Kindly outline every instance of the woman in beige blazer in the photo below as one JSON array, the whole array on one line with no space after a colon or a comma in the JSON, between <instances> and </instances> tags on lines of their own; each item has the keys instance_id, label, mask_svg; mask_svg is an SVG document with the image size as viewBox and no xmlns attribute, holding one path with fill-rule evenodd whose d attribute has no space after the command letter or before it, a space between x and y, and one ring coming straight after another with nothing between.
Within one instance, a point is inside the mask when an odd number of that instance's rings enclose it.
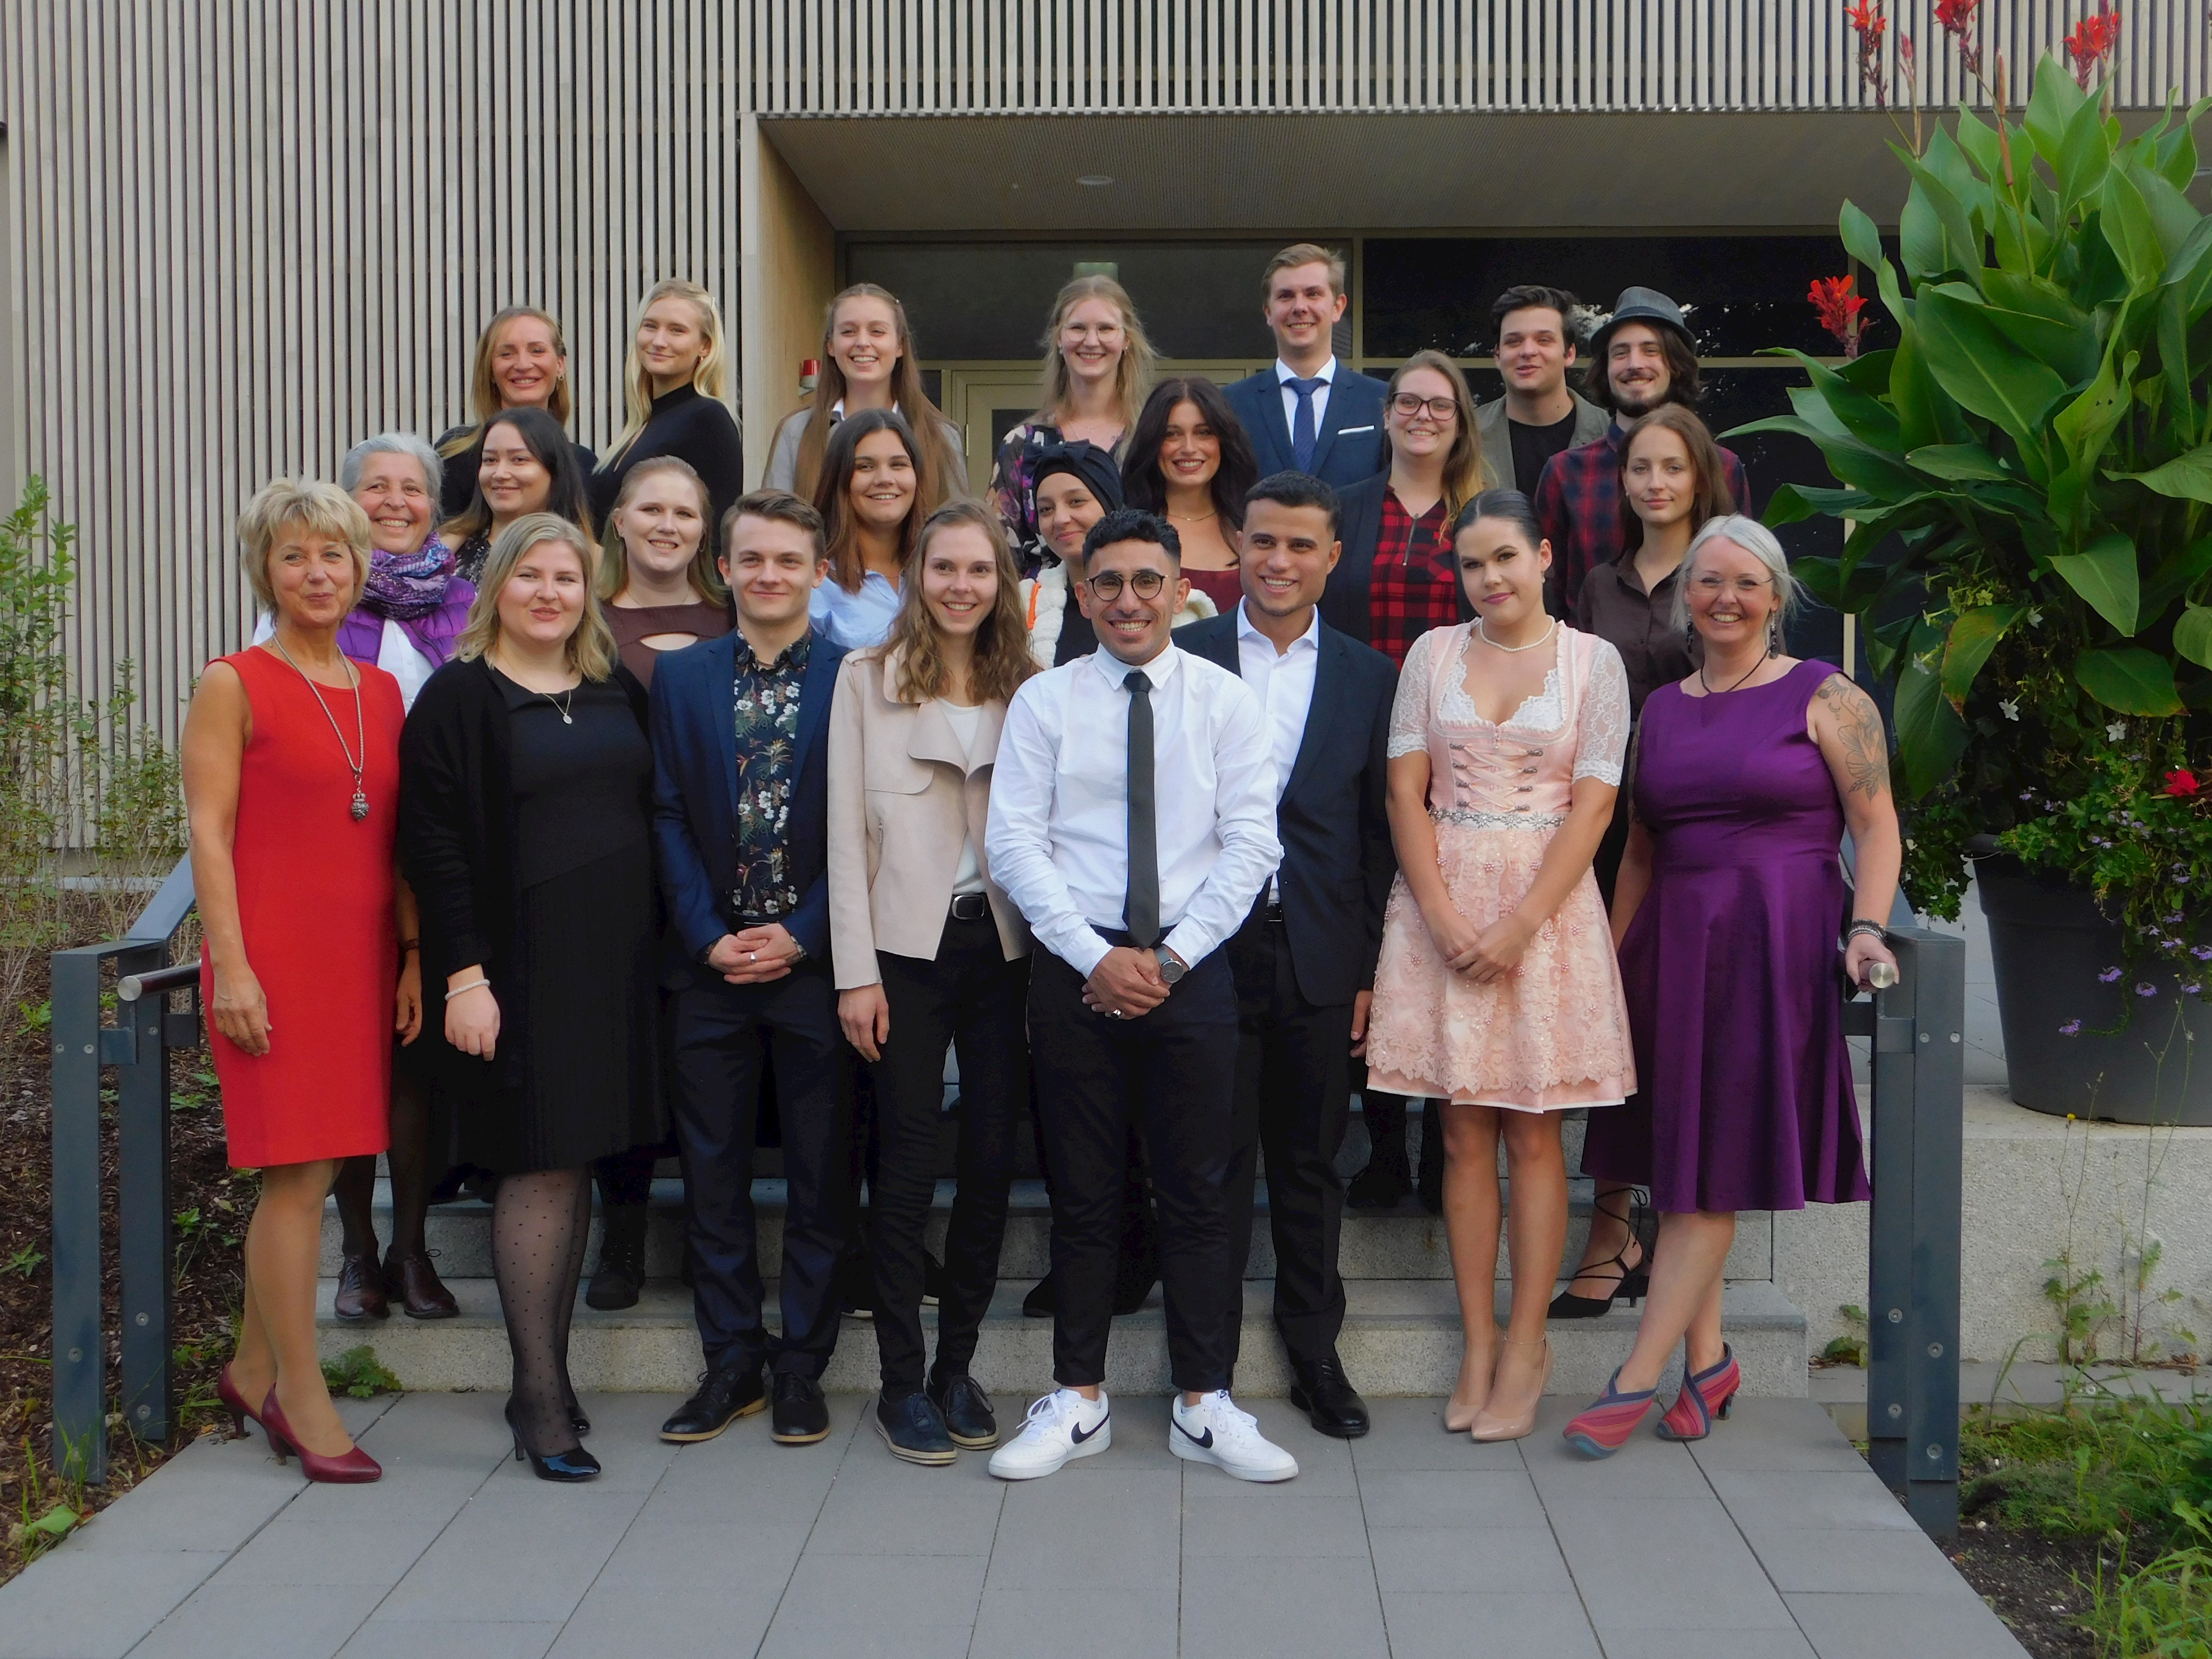
<instances>
[{"instance_id":1,"label":"woman in beige blazer","mask_svg":"<svg viewBox=\"0 0 2212 1659\"><path fill-rule=\"evenodd\" d=\"M1017 1130L1029 1107L1024 1012L1030 940L1021 915L990 877L983 853L991 773L1008 699L1035 669L1015 566L995 515L966 499L936 510L921 529L889 639L842 663L832 708L829 750L829 878L833 960L843 1033L872 1068L878 1113L878 1161L872 1183L872 1252L882 1382L874 1426L895 1456L922 1464L951 1463L958 1449L994 1446L998 1432L990 1399L967 1373L996 1279ZM946 1239L936 1360L924 1378L923 1234L935 1183L946 1044L956 1048L963 1093L957 1194Z\"/></svg>"}]
</instances>

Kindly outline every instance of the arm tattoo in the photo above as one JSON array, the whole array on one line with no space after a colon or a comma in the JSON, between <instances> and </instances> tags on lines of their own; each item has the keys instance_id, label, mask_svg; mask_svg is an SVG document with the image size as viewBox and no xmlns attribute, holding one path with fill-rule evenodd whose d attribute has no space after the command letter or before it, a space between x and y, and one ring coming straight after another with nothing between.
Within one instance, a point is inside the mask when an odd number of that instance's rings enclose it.
<instances>
[{"instance_id":1,"label":"arm tattoo","mask_svg":"<svg viewBox=\"0 0 2212 1659\"><path fill-rule=\"evenodd\" d=\"M1870 802L1888 792L1890 787L1886 738L1879 715L1869 696L1841 673L1831 676L1819 689L1815 696L1826 704L1832 717L1841 750L1842 769L1849 780L1846 794L1863 794Z\"/></svg>"}]
</instances>

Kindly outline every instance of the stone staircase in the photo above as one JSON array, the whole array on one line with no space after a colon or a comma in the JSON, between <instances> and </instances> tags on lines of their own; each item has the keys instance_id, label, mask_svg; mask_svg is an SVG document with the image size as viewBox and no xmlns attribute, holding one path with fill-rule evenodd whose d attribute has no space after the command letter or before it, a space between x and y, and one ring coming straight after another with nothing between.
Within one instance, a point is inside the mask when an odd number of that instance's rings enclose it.
<instances>
[{"instance_id":1,"label":"stone staircase","mask_svg":"<svg viewBox=\"0 0 2212 1659\"><path fill-rule=\"evenodd\" d=\"M1458 1372L1462 1329L1443 1224L1409 1200L1395 1212L1346 1212L1339 1254L1350 1305L1340 1350L1355 1385L1375 1396L1448 1394ZM322 1244L319 1336L325 1358L367 1343L410 1390L505 1390L510 1365L489 1261L489 1206L471 1201L434 1207L427 1232L441 1274L463 1309L458 1320L341 1322L329 1314L341 1252L335 1205L326 1209ZM646 1261L651 1282L636 1308L607 1315L579 1305L572 1340L571 1368L580 1389L688 1393L702 1364L689 1292L675 1278L681 1258L682 1186L666 1164L653 1190ZM977 1380L992 1391L1016 1397L1048 1386L1052 1322L1023 1316L1020 1299L1047 1268L1050 1218L1043 1184L1032 1172L1015 1181L996 1294L973 1365ZM1808 1389L1806 1321L1773 1282L1772 1224L1764 1213L1743 1215L1729 1266L1723 1319L1752 1395L1803 1396ZM1246 1331L1237 1375L1238 1392L1264 1398L1286 1392L1290 1373L1269 1322L1274 1265L1262 1182L1245 1288ZM1553 1322L1553 1393L1595 1395L1631 1347L1636 1313L1620 1307L1601 1320ZM1142 1310L1115 1321L1107 1376L1109 1389L1163 1394L1170 1388L1161 1298L1157 1288ZM834 1390L872 1390L878 1364L872 1322L848 1318L824 1385ZM774 1172L756 1181L765 1279L780 1272L785 1186ZM1577 1260L1589 1224L1589 1183L1574 1181L1567 1261ZM929 1231L932 1253L939 1255L953 1189L940 1182ZM1356 1121L1341 1158L1346 1169L1364 1167L1367 1139ZM388 1188L378 1182L378 1237L389 1240ZM1581 1125L1568 1125L1571 1168ZM763 1149L760 1168L773 1172L781 1160ZM1509 1287L1501 1277L1497 1303L1503 1319ZM776 1320L774 1282L768 1295L770 1328Z\"/></svg>"}]
</instances>

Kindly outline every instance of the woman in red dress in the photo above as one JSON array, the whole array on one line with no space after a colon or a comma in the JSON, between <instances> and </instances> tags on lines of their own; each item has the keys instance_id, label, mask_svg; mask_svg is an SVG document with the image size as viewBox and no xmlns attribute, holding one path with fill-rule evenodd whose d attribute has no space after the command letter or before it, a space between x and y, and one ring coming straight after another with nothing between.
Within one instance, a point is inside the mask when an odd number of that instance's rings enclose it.
<instances>
[{"instance_id":1,"label":"woman in red dress","mask_svg":"<svg viewBox=\"0 0 2212 1659\"><path fill-rule=\"evenodd\" d=\"M202 977L231 1165L261 1170L261 1193L246 1238L244 1307L240 1343L217 1387L237 1425L254 1417L281 1458L295 1449L310 1480L356 1482L378 1479L380 1466L354 1445L328 1396L318 1357L314 1304L322 1212L342 1159L386 1149L392 1031L410 1042L421 1027L420 984L411 895L398 878L394 857L402 698L392 676L343 655L337 631L362 591L368 568L372 527L359 504L332 485L281 480L261 490L240 519L245 574L275 625L268 642L210 664L190 704L181 752L196 891L205 936Z\"/></svg>"}]
</instances>

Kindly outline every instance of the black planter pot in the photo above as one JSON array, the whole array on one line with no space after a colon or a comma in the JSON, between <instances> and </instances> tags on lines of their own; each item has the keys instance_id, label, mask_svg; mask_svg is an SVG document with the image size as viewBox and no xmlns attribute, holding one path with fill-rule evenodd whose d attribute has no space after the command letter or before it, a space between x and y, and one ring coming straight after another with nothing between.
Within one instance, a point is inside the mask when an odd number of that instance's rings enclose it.
<instances>
[{"instance_id":1,"label":"black planter pot","mask_svg":"<svg viewBox=\"0 0 2212 1659\"><path fill-rule=\"evenodd\" d=\"M2011 1094L2015 1103L2036 1111L2126 1122L2212 1126L2212 1005L2179 993L2179 985L2200 978L2148 963L2124 964L2121 927L2102 913L2088 890L2030 871L2016 859L2002 855L1977 861L1976 884L1988 923ZM2112 1028L2125 1018L2128 1025L2116 1036L2094 1036L2093 1028ZM2102 983L2099 975L2125 965L2118 981ZM2203 981L2212 988L2212 963L2187 965L2207 969ZM2078 1021L2074 1036L2062 1029Z\"/></svg>"}]
</instances>

